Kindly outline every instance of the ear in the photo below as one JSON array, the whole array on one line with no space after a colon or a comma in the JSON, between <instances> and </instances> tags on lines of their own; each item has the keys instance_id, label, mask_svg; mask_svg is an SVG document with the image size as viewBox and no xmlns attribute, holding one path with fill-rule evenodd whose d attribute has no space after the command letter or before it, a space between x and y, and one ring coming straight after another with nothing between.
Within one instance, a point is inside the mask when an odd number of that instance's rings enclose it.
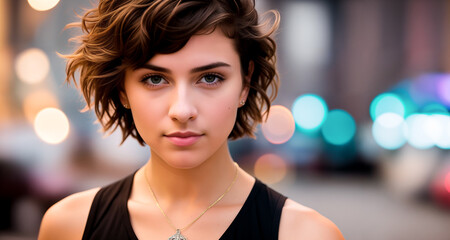
<instances>
[{"instance_id":1,"label":"ear","mask_svg":"<svg viewBox=\"0 0 450 240\"><path fill-rule=\"evenodd\" d=\"M120 99L121 103L124 107L128 109L130 108L128 98L125 91L123 90L121 90L119 94Z\"/></svg>"},{"instance_id":2,"label":"ear","mask_svg":"<svg viewBox=\"0 0 450 240\"><path fill-rule=\"evenodd\" d=\"M250 61L248 67L247 75L244 76L244 82L242 90L240 96L239 101L240 99L240 106L241 106L245 105L250 87L251 82L251 78L254 70L254 62L252 61Z\"/></svg>"}]
</instances>

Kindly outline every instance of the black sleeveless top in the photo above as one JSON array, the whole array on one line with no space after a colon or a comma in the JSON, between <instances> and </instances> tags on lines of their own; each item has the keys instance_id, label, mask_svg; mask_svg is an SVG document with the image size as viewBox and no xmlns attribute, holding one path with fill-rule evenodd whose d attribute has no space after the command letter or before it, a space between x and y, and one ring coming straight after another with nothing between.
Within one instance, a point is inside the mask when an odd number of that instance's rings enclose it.
<instances>
[{"instance_id":1,"label":"black sleeveless top","mask_svg":"<svg viewBox=\"0 0 450 240\"><path fill-rule=\"evenodd\" d=\"M250 193L241 209L229 227L221 237L220 240L238 240L242 239L273 240L277 240L282 209L286 200L286 197L275 191L257 179ZM127 202L131 192L134 174L133 174L121 180L100 189L93 200L83 235L83 240L93 239L98 240L130 239L134 240L138 239L133 231L127 206Z\"/></svg>"}]
</instances>

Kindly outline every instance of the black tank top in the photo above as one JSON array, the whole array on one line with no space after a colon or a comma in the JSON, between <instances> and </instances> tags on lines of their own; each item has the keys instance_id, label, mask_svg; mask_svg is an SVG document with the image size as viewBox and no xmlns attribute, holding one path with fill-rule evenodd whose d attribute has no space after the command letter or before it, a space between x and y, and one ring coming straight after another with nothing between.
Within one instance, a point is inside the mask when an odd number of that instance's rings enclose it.
<instances>
[{"instance_id":1,"label":"black tank top","mask_svg":"<svg viewBox=\"0 0 450 240\"><path fill-rule=\"evenodd\" d=\"M273 240L277 240L282 209L286 200L286 197L275 191L257 179L250 193L241 209L229 227L221 237L220 240L238 240L242 239ZM82 239L85 240L91 239L100 240L129 239L136 240L138 239L133 231L127 206L127 202L131 192L134 174L103 188L98 191L92 203Z\"/></svg>"}]
</instances>

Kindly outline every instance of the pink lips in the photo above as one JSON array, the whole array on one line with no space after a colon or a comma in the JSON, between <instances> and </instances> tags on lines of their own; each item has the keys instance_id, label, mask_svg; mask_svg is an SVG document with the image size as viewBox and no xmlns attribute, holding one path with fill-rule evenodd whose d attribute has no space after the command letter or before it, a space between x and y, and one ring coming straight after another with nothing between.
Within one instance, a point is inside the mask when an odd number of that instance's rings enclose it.
<instances>
[{"instance_id":1,"label":"pink lips","mask_svg":"<svg viewBox=\"0 0 450 240\"><path fill-rule=\"evenodd\" d=\"M177 146L183 147L192 145L198 141L202 135L194 132L188 132L175 132L170 134L164 135L170 142Z\"/></svg>"}]
</instances>

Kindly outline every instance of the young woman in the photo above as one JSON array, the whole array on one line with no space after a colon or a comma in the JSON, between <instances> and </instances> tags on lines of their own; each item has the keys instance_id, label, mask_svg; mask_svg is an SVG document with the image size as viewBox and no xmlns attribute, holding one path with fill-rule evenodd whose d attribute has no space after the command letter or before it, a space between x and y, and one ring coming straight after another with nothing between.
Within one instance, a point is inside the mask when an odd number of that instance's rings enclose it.
<instances>
[{"instance_id":1,"label":"young woman","mask_svg":"<svg viewBox=\"0 0 450 240\"><path fill-rule=\"evenodd\" d=\"M275 64L275 43L270 36L276 29L279 21L278 13L274 11L275 20L271 27L259 23L253 0L100 0L98 7L90 10L82 18L81 26L85 34L81 36L81 46L68 59L68 79L74 79L75 71L80 71L79 85L90 109L93 108L105 130L121 128L124 141L129 135L139 142L150 146L151 156L147 164L128 177L108 186L74 194L58 202L46 212L41 225L39 239L177 239L201 240L222 239L232 240L247 239L344 239L333 223L313 210L291 200L276 192L239 168L230 155L227 141L247 135L252 136L255 127L264 117L263 110L269 108L272 98L267 93L270 87L275 95L278 82Z\"/></svg>"}]
</instances>

